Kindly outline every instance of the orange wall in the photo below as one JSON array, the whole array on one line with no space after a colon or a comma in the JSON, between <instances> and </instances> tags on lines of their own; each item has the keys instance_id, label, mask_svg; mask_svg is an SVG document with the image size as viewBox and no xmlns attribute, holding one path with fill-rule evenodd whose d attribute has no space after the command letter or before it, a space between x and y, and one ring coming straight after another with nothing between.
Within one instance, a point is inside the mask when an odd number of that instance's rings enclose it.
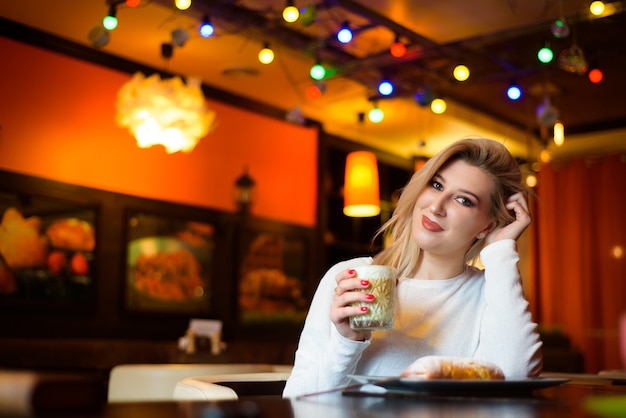
<instances>
[{"instance_id":1,"label":"orange wall","mask_svg":"<svg viewBox=\"0 0 626 418\"><path fill-rule=\"evenodd\" d=\"M17 172L100 189L234 212L233 185L245 165L257 183L257 200L252 209L254 215L312 227L316 221L317 159L317 130L290 124L209 100L209 106L217 112L217 128L200 142L191 153L166 154L163 148L139 149L130 134L114 123L116 94L121 85L129 79L130 75L0 37L0 50L5 58L0 68L0 169Z\"/></svg>"}]
</instances>

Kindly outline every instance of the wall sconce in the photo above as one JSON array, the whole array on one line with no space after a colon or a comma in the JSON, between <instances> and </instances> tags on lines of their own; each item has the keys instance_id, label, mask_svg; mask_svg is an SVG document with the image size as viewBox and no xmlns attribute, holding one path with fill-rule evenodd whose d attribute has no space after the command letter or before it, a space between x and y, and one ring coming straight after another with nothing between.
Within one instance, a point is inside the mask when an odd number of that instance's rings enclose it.
<instances>
[{"instance_id":1,"label":"wall sconce","mask_svg":"<svg viewBox=\"0 0 626 418\"><path fill-rule=\"evenodd\" d=\"M344 188L344 205L343 212L346 216L355 217L371 217L380 214L381 209L380 206L379 183L378 170L376 157L373 152L365 151L356 151L348 154L346 161Z\"/></svg>"},{"instance_id":2,"label":"wall sconce","mask_svg":"<svg viewBox=\"0 0 626 418\"><path fill-rule=\"evenodd\" d=\"M234 198L236 205L237 203L239 213L245 214L249 212L251 204L253 203L255 195L255 186L256 182L249 176L247 168L245 166L243 174L238 177L235 182L235 191Z\"/></svg>"},{"instance_id":3,"label":"wall sconce","mask_svg":"<svg viewBox=\"0 0 626 418\"><path fill-rule=\"evenodd\" d=\"M186 84L178 77L162 80L158 73L146 78L142 73L136 73L129 82L123 85L118 94L116 120L119 125L127 128L136 137L138 147L145 148L155 145L163 145L168 153L172 153L180 151L191 152L201 138L208 134L212 127L216 113L207 107L198 79L189 79Z\"/></svg>"}]
</instances>

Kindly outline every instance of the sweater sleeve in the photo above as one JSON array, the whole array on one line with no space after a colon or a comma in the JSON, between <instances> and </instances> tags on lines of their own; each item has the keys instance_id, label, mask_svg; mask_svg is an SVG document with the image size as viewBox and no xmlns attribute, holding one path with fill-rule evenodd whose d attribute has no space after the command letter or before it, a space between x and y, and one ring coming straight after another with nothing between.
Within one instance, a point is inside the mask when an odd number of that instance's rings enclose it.
<instances>
[{"instance_id":1,"label":"sweater sleeve","mask_svg":"<svg viewBox=\"0 0 626 418\"><path fill-rule=\"evenodd\" d=\"M501 240L493 243L484 248L481 253L481 259L485 267L485 297L486 307L483 313L477 357L481 357L493 362L501 368L507 378L523 378L531 376L536 376L540 373L542 365L541 343L537 330L537 326L532 320L528 302L524 296L518 264L519 258L514 240Z\"/></svg>"},{"instance_id":2,"label":"sweater sleeve","mask_svg":"<svg viewBox=\"0 0 626 418\"><path fill-rule=\"evenodd\" d=\"M347 339L338 332L330 319L330 308L336 283L335 277L337 273L345 269L371 263L371 258L360 258L336 264L323 277L313 298L304 326L295 355L294 367L283 392L283 397L291 397L340 387L348 384L350 380L347 375L354 372L363 351L369 345L369 341L360 342Z\"/></svg>"}]
</instances>

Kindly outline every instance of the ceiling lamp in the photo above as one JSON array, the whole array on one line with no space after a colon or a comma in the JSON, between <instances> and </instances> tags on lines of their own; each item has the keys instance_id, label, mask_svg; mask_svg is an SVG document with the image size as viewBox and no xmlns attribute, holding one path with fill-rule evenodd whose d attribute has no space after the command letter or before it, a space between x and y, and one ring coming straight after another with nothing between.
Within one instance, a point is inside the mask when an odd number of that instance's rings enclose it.
<instances>
[{"instance_id":1,"label":"ceiling lamp","mask_svg":"<svg viewBox=\"0 0 626 418\"><path fill-rule=\"evenodd\" d=\"M258 55L258 58L261 63L266 64L270 64L274 59L274 53L272 49L270 47L269 43L266 42L263 47L260 51Z\"/></svg>"},{"instance_id":2,"label":"ceiling lamp","mask_svg":"<svg viewBox=\"0 0 626 418\"><path fill-rule=\"evenodd\" d=\"M454 78L458 81L465 81L469 78L470 74L469 68L466 66L461 64L459 65L458 65L454 68L453 73Z\"/></svg>"},{"instance_id":3,"label":"ceiling lamp","mask_svg":"<svg viewBox=\"0 0 626 418\"><path fill-rule=\"evenodd\" d=\"M390 47L390 53L393 57L398 58L399 58L403 57L406 53L406 46L401 42L397 36L396 37L394 42Z\"/></svg>"},{"instance_id":4,"label":"ceiling lamp","mask_svg":"<svg viewBox=\"0 0 626 418\"><path fill-rule=\"evenodd\" d=\"M371 217L380 214L380 206L379 183L377 162L375 154L369 151L356 151L348 154L346 161L344 188L344 204L343 213L348 216L353 217Z\"/></svg>"},{"instance_id":5,"label":"ceiling lamp","mask_svg":"<svg viewBox=\"0 0 626 418\"><path fill-rule=\"evenodd\" d=\"M350 30L349 21L345 21L342 26L337 33L337 40L342 43L345 44L350 43L353 37L353 34L351 28Z\"/></svg>"},{"instance_id":6,"label":"ceiling lamp","mask_svg":"<svg viewBox=\"0 0 626 418\"><path fill-rule=\"evenodd\" d=\"M316 80L313 85L309 86L306 90L306 94L307 98L311 100L315 100L321 97L325 91L326 89L326 85L324 81L322 80Z\"/></svg>"},{"instance_id":7,"label":"ceiling lamp","mask_svg":"<svg viewBox=\"0 0 626 418\"><path fill-rule=\"evenodd\" d=\"M286 22L291 23L296 22L298 19L300 14L298 8L295 7L294 4L293 0L288 0L286 6L283 10L282 14L283 18Z\"/></svg>"},{"instance_id":8,"label":"ceiling lamp","mask_svg":"<svg viewBox=\"0 0 626 418\"><path fill-rule=\"evenodd\" d=\"M182 47L189 40L190 36L189 32L185 29L181 28L175 28L171 33L172 46L177 47Z\"/></svg>"},{"instance_id":9,"label":"ceiling lamp","mask_svg":"<svg viewBox=\"0 0 626 418\"><path fill-rule=\"evenodd\" d=\"M560 39L568 37L570 33L570 29L564 17L561 17L554 21L551 27L551 33L555 38Z\"/></svg>"},{"instance_id":10,"label":"ceiling lamp","mask_svg":"<svg viewBox=\"0 0 626 418\"><path fill-rule=\"evenodd\" d=\"M553 106L551 105L550 100L548 96L546 96L543 103L537 107L536 112L537 122L541 125L548 127L553 126L557 120L559 116L558 110Z\"/></svg>"},{"instance_id":11,"label":"ceiling lamp","mask_svg":"<svg viewBox=\"0 0 626 418\"><path fill-rule=\"evenodd\" d=\"M102 48L107 45L110 41L110 35L109 31L104 28L102 24L98 24L89 31L87 36L93 47L98 49Z\"/></svg>"},{"instance_id":12,"label":"ceiling lamp","mask_svg":"<svg viewBox=\"0 0 626 418\"><path fill-rule=\"evenodd\" d=\"M554 124L553 129L553 140L556 146L559 147L563 145L564 141L564 126L562 122L557 120Z\"/></svg>"},{"instance_id":13,"label":"ceiling lamp","mask_svg":"<svg viewBox=\"0 0 626 418\"><path fill-rule=\"evenodd\" d=\"M199 28L199 32L202 37L206 38L211 37L214 33L214 27L210 21L210 19L208 15L206 15L203 19L203 21L200 26Z\"/></svg>"},{"instance_id":14,"label":"ceiling lamp","mask_svg":"<svg viewBox=\"0 0 626 418\"><path fill-rule=\"evenodd\" d=\"M139 147L146 148L155 145L163 145L168 153L172 153L180 151L189 152L195 147L199 140L211 130L215 117L215 112L208 108L198 79L192 78L188 79L186 84L178 77L163 79L157 74L147 77L140 73L136 73L127 83L123 85L118 94L116 122L122 127L126 127L135 137Z\"/></svg>"},{"instance_id":15,"label":"ceiling lamp","mask_svg":"<svg viewBox=\"0 0 626 418\"><path fill-rule=\"evenodd\" d=\"M584 56L582 49L575 43L568 48L564 50L559 54L558 63L559 67L565 71L581 75L587 72L588 66L587 62Z\"/></svg>"},{"instance_id":16,"label":"ceiling lamp","mask_svg":"<svg viewBox=\"0 0 626 418\"><path fill-rule=\"evenodd\" d=\"M428 86L425 86L418 88L415 94L414 95L414 99L418 104L419 106L424 107L429 106L433 100L433 96L431 91L429 87Z\"/></svg>"}]
</instances>

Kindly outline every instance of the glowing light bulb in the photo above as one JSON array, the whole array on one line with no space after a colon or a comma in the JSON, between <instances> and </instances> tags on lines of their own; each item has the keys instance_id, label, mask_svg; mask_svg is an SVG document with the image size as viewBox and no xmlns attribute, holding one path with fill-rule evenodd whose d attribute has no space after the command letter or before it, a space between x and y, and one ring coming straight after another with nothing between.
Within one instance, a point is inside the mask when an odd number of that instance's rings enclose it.
<instances>
[{"instance_id":1,"label":"glowing light bulb","mask_svg":"<svg viewBox=\"0 0 626 418\"><path fill-rule=\"evenodd\" d=\"M206 38L211 37L214 33L214 28L210 21L209 17L205 16L202 23L199 28L199 32L201 36Z\"/></svg>"},{"instance_id":2,"label":"glowing light bulb","mask_svg":"<svg viewBox=\"0 0 626 418\"><path fill-rule=\"evenodd\" d=\"M374 108L370 110L368 114L368 118L371 122L376 123L380 123L384 118L384 113L381 109L376 106Z\"/></svg>"},{"instance_id":3,"label":"glowing light bulb","mask_svg":"<svg viewBox=\"0 0 626 418\"><path fill-rule=\"evenodd\" d=\"M291 23L296 22L298 19L300 14L298 9L294 6L293 1L288 1L287 5L283 10L282 14L283 18L286 22Z\"/></svg>"},{"instance_id":4,"label":"glowing light bulb","mask_svg":"<svg viewBox=\"0 0 626 418\"><path fill-rule=\"evenodd\" d=\"M317 80L321 80L325 77L326 72L325 68L320 64L318 63L314 65L313 65L310 70L310 75L312 79Z\"/></svg>"},{"instance_id":5,"label":"glowing light bulb","mask_svg":"<svg viewBox=\"0 0 626 418\"><path fill-rule=\"evenodd\" d=\"M438 114L442 114L446 111L447 107L447 106L446 102L442 99L440 98L436 98L438 99L434 99L431 103L431 109L433 113Z\"/></svg>"},{"instance_id":6,"label":"glowing light bulb","mask_svg":"<svg viewBox=\"0 0 626 418\"><path fill-rule=\"evenodd\" d=\"M515 101L520 99L522 95L522 93L521 89L517 84L513 83L508 87L507 91L507 95L510 100L514 100Z\"/></svg>"},{"instance_id":7,"label":"glowing light bulb","mask_svg":"<svg viewBox=\"0 0 626 418\"><path fill-rule=\"evenodd\" d=\"M597 68L593 68L595 69L590 70L588 74L588 78L592 83L596 84L601 82L603 78L603 74L601 70Z\"/></svg>"},{"instance_id":8,"label":"glowing light bulb","mask_svg":"<svg viewBox=\"0 0 626 418\"><path fill-rule=\"evenodd\" d=\"M140 4L140 0L126 0L125 2L128 7L132 8L136 7Z\"/></svg>"},{"instance_id":9,"label":"glowing light bulb","mask_svg":"<svg viewBox=\"0 0 626 418\"><path fill-rule=\"evenodd\" d=\"M457 65L454 69L453 73L454 77L457 81L465 81L469 78L470 74L470 72L467 66L463 65Z\"/></svg>"},{"instance_id":10,"label":"glowing light bulb","mask_svg":"<svg viewBox=\"0 0 626 418\"><path fill-rule=\"evenodd\" d=\"M553 129L553 140L555 144L555 145L559 147L563 145L564 141L564 126L562 122L558 121L557 120L554 124Z\"/></svg>"},{"instance_id":11,"label":"glowing light bulb","mask_svg":"<svg viewBox=\"0 0 626 418\"><path fill-rule=\"evenodd\" d=\"M178 9L181 10L187 10L191 5L191 0L175 0L175 4Z\"/></svg>"},{"instance_id":12,"label":"glowing light bulb","mask_svg":"<svg viewBox=\"0 0 626 418\"><path fill-rule=\"evenodd\" d=\"M604 2L600 1L593 1L590 5L589 9L591 14L595 16L600 16L604 13L605 9L605 5Z\"/></svg>"},{"instance_id":13,"label":"glowing light bulb","mask_svg":"<svg viewBox=\"0 0 626 418\"><path fill-rule=\"evenodd\" d=\"M378 90L381 95L386 96L391 95L393 92L394 88L393 84L389 81L388 80L384 80L379 83Z\"/></svg>"},{"instance_id":14,"label":"glowing light bulb","mask_svg":"<svg viewBox=\"0 0 626 418\"><path fill-rule=\"evenodd\" d=\"M274 53L273 51L270 47L268 43L265 43L263 48L259 51L258 57L259 61L264 64L270 64L274 59Z\"/></svg>"},{"instance_id":15,"label":"glowing light bulb","mask_svg":"<svg viewBox=\"0 0 626 418\"><path fill-rule=\"evenodd\" d=\"M554 56L553 52L550 48L548 44L546 44L540 49L539 50L537 54L537 57L540 62L545 64L549 63L553 60Z\"/></svg>"},{"instance_id":16,"label":"glowing light bulb","mask_svg":"<svg viewBox=\"0 0 626 418\"><path fill-rule=\"evenodd\" d=\"M398 58L399 58L403 57L406 53L406 46L401 42L397 40L390 46L390 53L393 57Z\"/></svg>"},{"instance_id":17,"label":"glowing light bulb","mask_svg":"<svg viewBox=\"0 0 626 418\"><path fill-rule=\"evenodd\" d=\"M339 31L338 30L337 37L338 41L344 44L348 43L352 40L353 36L353 35L348 22L345 22Z\"/></svg>"}]
</instances>

